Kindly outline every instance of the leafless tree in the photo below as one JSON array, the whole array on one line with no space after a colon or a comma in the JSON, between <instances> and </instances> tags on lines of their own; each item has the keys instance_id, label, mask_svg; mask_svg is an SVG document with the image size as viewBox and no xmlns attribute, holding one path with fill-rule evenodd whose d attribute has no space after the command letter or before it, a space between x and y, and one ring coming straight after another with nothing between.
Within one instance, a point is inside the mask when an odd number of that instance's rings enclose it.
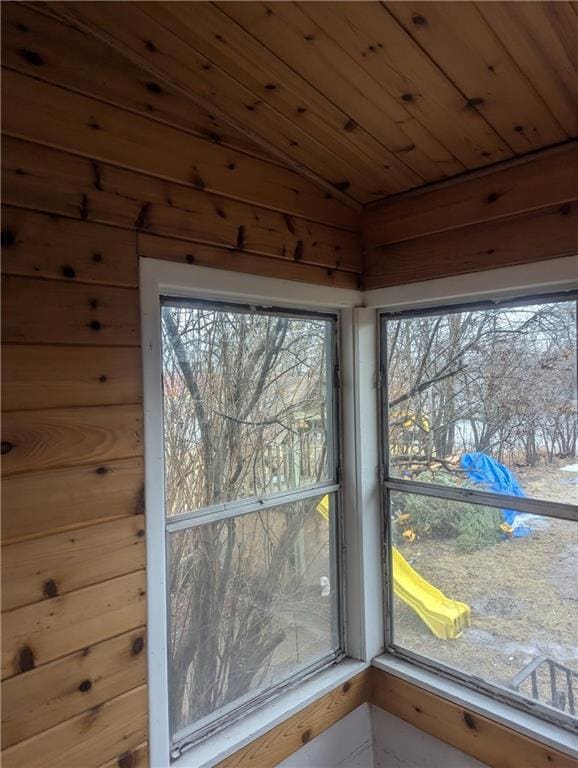
<instances>
[{"instance_id":1,"label":"leafless tree","mask_svg":"<svg viewBox=\"0 0 578 768\"><path fill-rule=\"evenodd\" d=\"M530 465L576 455L577 435L576 400L576 302L567 301L524 307L508 307L389 321L388 343L390 430L394 462L400 472L418 472L436 463L456 469L456 458L465 451L483 451L510 465Z\"/></svg>"},{"instance_id":2,"label":"leafless tree","mask_svg":"<svg viewBox=\"0 0 578 768\"><path fill-rule=\"evenodd\" d=\"M216 311L212 308L168 306L163 309L166 509L169 516L318 482L327 476L327 429L328 391L326 322L237 311ZM229 517L170 535L169 549L170 573L171 722L174 732L262 686L270 685L291 672L291 666L312 660L332 647L332 600L322 600L318 576L328 571L330 540L328 523L317 511L318 497L285 506Z\"/></svg>"}]
</instances>

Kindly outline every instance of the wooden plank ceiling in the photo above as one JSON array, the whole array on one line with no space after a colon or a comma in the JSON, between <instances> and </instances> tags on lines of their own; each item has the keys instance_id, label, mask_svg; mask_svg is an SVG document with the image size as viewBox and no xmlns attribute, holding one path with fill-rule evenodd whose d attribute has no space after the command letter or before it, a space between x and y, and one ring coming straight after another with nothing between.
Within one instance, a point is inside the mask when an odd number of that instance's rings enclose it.
<instances>
[{"instance_id":1,"label":"wooden plank ceiling","mask_svg":"<svg viewBox=\"0 0 578 768\"><path fill-rule=\"evenodd\" d=\"M253 143L324 185L332 193L356 206L567 141L578 135L578 19L576 6L569 2L177 2L74 2L50 4L54 12L76 22L194 101L209 133L218 123Z\"/></svg>"}]
</instances>

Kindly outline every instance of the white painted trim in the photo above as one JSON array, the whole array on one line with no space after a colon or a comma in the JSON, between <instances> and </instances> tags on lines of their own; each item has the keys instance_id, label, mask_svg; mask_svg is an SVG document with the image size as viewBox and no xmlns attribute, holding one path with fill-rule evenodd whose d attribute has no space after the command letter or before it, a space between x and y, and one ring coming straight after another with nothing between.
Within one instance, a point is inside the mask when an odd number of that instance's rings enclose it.
<instances>
[{"instance_id":1,"label":"white painted trim","mask_svg":"<svg viewBox=\"0 0 578 768\"><path fill-rule=\"evenodd\" d=\"M447 679L421 667L389 655L382 655L372 660L373 666L422 688L427 691L446 699L459 706L491 719L508 728L540 742L547 746L565 753L578 759L578 747L575 734L515 707L495 699L488 695Z\"/></svg>"},{"instance_id":2,"label":"white painted trim","mask_svg":"<svg viewBox=\"0 0 578 768\"><path fill-rule=\"evenodd\" d=\"M578 290L578 255L525 265L491 270L450 278L443 278L370 291L364 294L365 303L375 308L378 314L416 309L427 311L439 307L487 301L499 304L513 299ZM423 662L429 661L430 670L420 664L420 654L415 653L416 664L389 655L379 656L379 663L402 664L404 669L413 670L415 680L420 674L429 675L428 680L453 686L466 699L470 693L504 707L506 713L515 712L532 718L533 722L544 723L544 733L554 732L567 735L568 731L556 724L529 714L522 709L523 703L516 707L514 697L505 692L512 704L491 697L490 693L479 692L468 686L468 676L463 674L463 683L441 678L442 663L421 656ZM501 501L496 495L477 490L463 489L456 491L447 487L432 486L414 481L390 478L382 484L386 487L433 496L477 499L496 507ZM541 500L523 499L521 510L572 520L576 519L576 507L569 504L558 504ZM505 724L513 729L519 720L506 718ZM444 688L438 686L434 692L443 695ZM440 676L430 669L436 665L440 670ZM458 677L461 673L452 666L451 670ZM391 575L391 565L386 574Z\"/></svg>"},{"instance_id":3,"label":"white painted trim","mask_svg":"<svg viewBox=\"0 0 578 768\"><path fill-rule=\"evenodd\" d=\"M355 447L356 495L358 550L355 560L359 573L356 595L360 597L361 625L363 632L359 658L370 660L384 649L383 573L382 522L379 482L379 422L378 353L377 313L374 309L354 308L354 387L355 405L354 440L351 444Z\"/></svg>"},{"instance_id":4,"label":"white painted trim","mask_svg":"<svg viewBox=\"0 0 578 768\"><path fill-rule=\"evenodd\" d=\"M140 293L144 412L146 539L147 561L147 637L149 724L149 756L151 767L160 768L169 762L170 737L169 720L167 625L168 610L167 603L166 553L164 515L164 461L163 450L160 300L158 275L145 264L146 260L140 260Z\"/></svg>"},{"instance_id":5,"label":"white painted trim","mask_svg":"<svg viewBox=\"0 0 578 768\"><path fill-rule=\"evenodd\" d=\"M373 475L371 459L377 457L377 409L375 369L376 315L375 310L355 309L342 311L341 388L343 409L342 418L343 468L342 496L346 511L344 518L346 634L347 652L353 658L369 661L384 648L383 607L381 591L381 525L377 475ZM371 458L365 463L366 455Z\"/></svg>"},{"instance_id":6,"label":"white painted trim","mask_svg":"<svg viewBox=\"0 0 578 768\"><path fill-rule=\"evenodd\" d=\"M355 425L354 387L353 372L355 364L353 334L353 309L344 309L341 314L340 354L341 416L342 454L342 504L348 512L342 516L344 528L343 537L344 548L342 559L345 574L343 594L344 598L346 633L346 652L354 658L367 660L362 651L362 613L359 598L361 593L358 566L358 560L360 549L356 492L357 479L355 469L356 444L353 439L345 439L345 435L354 435Z\"/></svg>"},{"instance_id":7,"label":"white painted trim","mask_svg":"<svg viewBox=\"0 0 578 768\"><path fill-rule=\"evenodd\" d=\"M361 295L358 291L297 283L292 281L248 275L159 260L141 258L140 263L140 288L144 405L145 480L147 547L149 734L151 768L163 768L169 764L170 742L168 685L167 594L164 500L164 482L160 308L160 297L164 295L192 298L252 302L264 306L335 311L340 315L340 351L350 370L354 369L352 307L359 305ZM200 762L202 756L218 749L224 758L223 745L228 745L228 753L235 751L272 726L271 713L279 711L278 721L288 714L287 706L301 707L308 691L313 699L332 687L364 667L351 660L346 660L302 683L185 752L173 765L198 767L212 762ZM357 639L366 632L360 623L366 620L359 582L351 575L360 570L358 546L354 543L344 559L343 581L346 586L345 611L352 610L351 620L345 622L345 644L350 656L366 658ZM343 492L344 522L344 537L356 530L355 508L350 502L355 493L356 480L353 461L342 479L343 487L351 489L347 496ZM342 446L354 444L353 418L349 417L346 422L342 417L341 434ZM346 400L353 400L353 387L348 385L341 392L342 410L353 413L353 404L345 405Z\"/></svg>"},{"instance_id":8,"label":"white painted trim","mask_svg":"<svg viewBox=\"0 0 578 768\"><path fill-rule=\"evenodd\" d=\"M207 299L225 299L247 303L253 300L263 306L274 306L281 305L298 308L337 309L359 305L361 293L356 290L297 282L284 279L259 276L154 259L140 258L141 279L144 274L157 284L163 293L173 296Z\"/></svg>"},{"instance_id":9,"label":"white painted trim","mask_svg":"<svg viewBox=\"0 0 578 768\"><path fill-rule=\"evenodd\" d=\"M368 663L352 660L346 660L315 676L296 687L222 730L186 752L171 764L171 768L210 768L253 741L285 720L317 700L351 678L369 667ZM165 766L151 762L151 768L165 768Z\"/></svg>"},{"instance_id":10,"label":"white painted trim","mask_svg":"<svg viewBox=\"0 0 578 768\"><path fill-rule=\"evenodd\" d=\"M578 288L578 256L572 256L522 265L484 271L453 277L443 278L366 291L362 294L364 305L388 311L425 307L440 306L474 300L504 300L511 297L529 295L538 291L545 293Z\"/></svg>"},{"instance_id":11,"label":"white painted trim","mask_svg":"<svg viewBox=\"0 0 578 768\"><path fill-rule=\"evenodd\" d=\"M578 288L578 257L567 258L364 292L313 285L144 258L140 259L140 286L144 403L145 481L147 519L148 653L149 683L149 739L151 768L165 768L169 763L167 627L161 370L160 331L160 295L211 298L305 309L332 310L340 312L341 337L343 484L345 559L346 648L351 656L367 660L383 649L381 520L378 475L377 318L377 309L391 310L456 303L470 299L498 299ZM368 665L348 659L297 686L186 752L173 764L183 768L205 768L227 756ZM503 722L563 750L568 732L460 685L443 679L443 688L475 710L485 714L491 706L494 713L505 710ZM435 692L440 692L439 676L389 656L374 660L376 667L400 670L425 684L428 673L436 682Z\"/></svg>"}]
</instances>

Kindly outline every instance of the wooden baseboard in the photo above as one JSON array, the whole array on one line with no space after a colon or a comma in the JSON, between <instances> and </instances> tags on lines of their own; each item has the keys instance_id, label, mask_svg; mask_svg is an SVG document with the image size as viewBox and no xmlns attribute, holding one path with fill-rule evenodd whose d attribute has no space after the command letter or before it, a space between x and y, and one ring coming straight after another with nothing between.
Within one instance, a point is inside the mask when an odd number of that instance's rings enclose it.
<instances>
[{"instance_id":1,"label":"wooden baseboard","mask_svg":"<svg viewBox=\"0 0 578 768\"><path fill-rule=\"evenodd\" d=\"M415 727L495 768L577 768L578 764L574 759L487 718L475 713L389 673L372 668L372 703Z\"/></svg>"},{"instance_id":2,"label":"wooden baseboard","mask_svg":"<svg viewBox=\"0 0 578 768\"><path fill-rule=\"evenodd\" d=\"M273 768L304 745L364 703L371 703L436 738L494 768L578 768L578 762L573 758L491 720L391 674L375 668L369 668L333 690L218 764L218 768Z\"/></svg>"},{"instance_id":3,"label":"wooden baseboard","mask_svg":"<svg viewBox=\"0 0 578 768\"><path fill-rule=\"evenodd\" d=\"M371 700L371 689L374 670L370 668L358 674L317 700L218 764L217 768L272 768L295 752L301 747L326 730L332 725L364 703Z\"/></svg>"}]
</instances>

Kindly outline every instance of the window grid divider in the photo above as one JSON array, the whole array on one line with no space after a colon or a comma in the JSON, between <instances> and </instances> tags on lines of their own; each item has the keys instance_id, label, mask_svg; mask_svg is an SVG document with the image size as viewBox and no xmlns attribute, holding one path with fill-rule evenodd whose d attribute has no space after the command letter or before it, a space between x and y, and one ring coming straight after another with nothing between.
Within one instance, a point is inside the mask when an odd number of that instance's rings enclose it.
<instances>
[{"instance_id":1,"label":"window grid divider","mask_svg":"<svg viewBox=\"0 0 578 768\"><path fill-rule=\"evenodd\" d=\"M532 498L505 495L473 489L444 486L412 480L389 478L383 481L384 488L395 491L428 496L455 501L472 503L497 508L510 508L523 513L533 514L578 522L578 509L575 505Z\"/></svg>"},{"instance_id":2,"label":"window grid divider","mask_svg":"<svg viewBox=\"0 0 578 768\"><path fill-rule=\"evenodd\" d=\"M209 523L234 517L240 517L258 511L286 505L298 501L309 499L319 495L324 495L339 492L340 484L332 480L313 486L308 486L301 489L275 493L267 496L249 498L188 512L177 516L166 518L166 528L169 533L184 530Z\"/></svg>"}]
</instances>

